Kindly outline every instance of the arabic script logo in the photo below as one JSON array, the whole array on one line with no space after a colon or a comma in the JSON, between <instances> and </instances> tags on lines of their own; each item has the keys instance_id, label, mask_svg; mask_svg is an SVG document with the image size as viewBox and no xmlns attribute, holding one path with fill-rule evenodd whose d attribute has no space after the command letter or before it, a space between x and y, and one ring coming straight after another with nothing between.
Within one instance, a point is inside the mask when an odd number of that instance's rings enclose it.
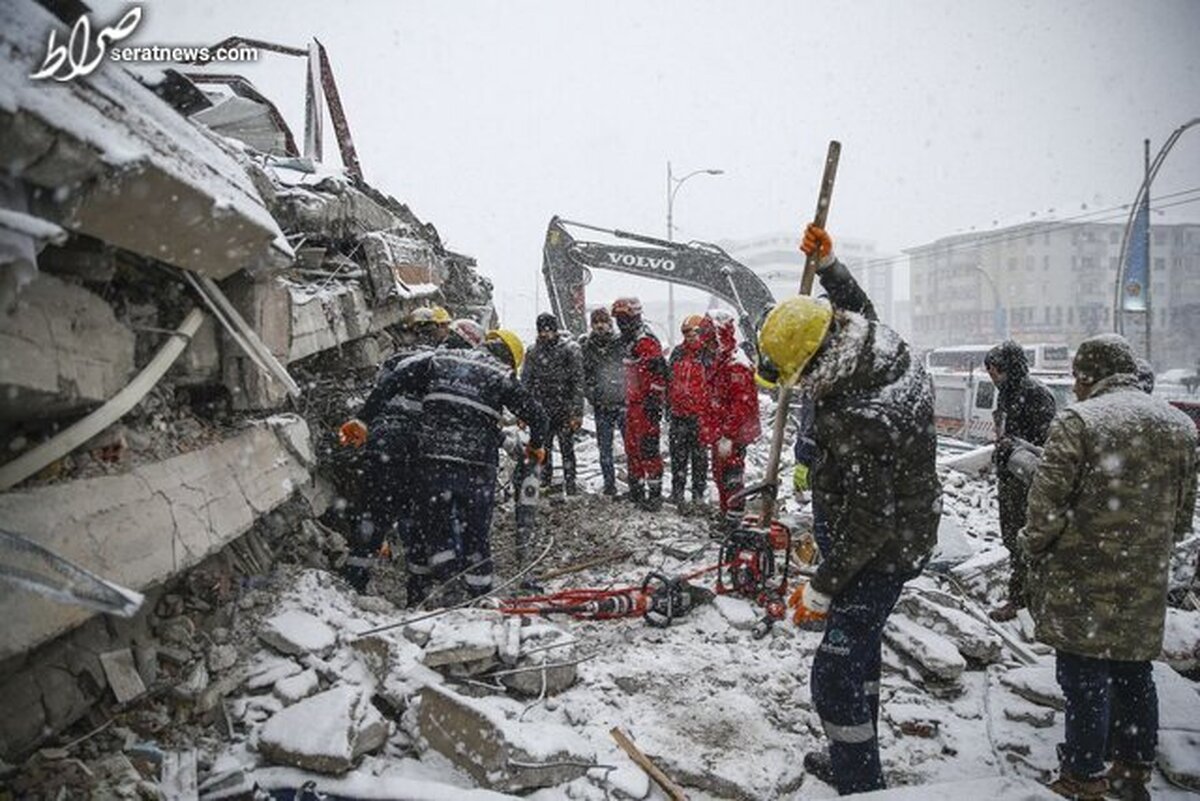
<instances>
[{"instance_id":1,"label":"arabic script logo","mask_svg":"<svg viewBox=\"0 0 1200 801\"><path fill-rule=\"evenodd\" d=\"M57 31L50 30L46 55L40 69L31 75L32 79L52 78L60 82L69 81L77 77L89 75L97 68L104 57L109 44L122 40L132 34L140 22L142 11L140 7L133 7L123 15L117 23L100 29L93 44L91 22L85 14L74 23L67 45L58 44L56 37Z\"/></svg>"}]
</instances>

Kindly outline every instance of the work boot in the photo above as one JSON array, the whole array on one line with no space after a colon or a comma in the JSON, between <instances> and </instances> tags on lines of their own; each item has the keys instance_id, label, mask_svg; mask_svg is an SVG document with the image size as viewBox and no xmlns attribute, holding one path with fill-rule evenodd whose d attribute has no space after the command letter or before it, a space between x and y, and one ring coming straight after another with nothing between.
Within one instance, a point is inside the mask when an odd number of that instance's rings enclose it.
<instances>
[{"instance_id":1,"label":"work boot","mask_svg":"<svg viewBox=\"0 0 1200 801\"><path fill-rule=\"evenodd\" d=\"M626 498L632 503L640 505L644 503L645 497L645 487L643 483L639 481L631 481L629 484L629 490Z\"/></svg>"},{"instance_id":2,"label":"work boot","mask_svg":"<svg viewBox=\"0 0 1200 801\"><path fill-rule=\"evenodd\" d=\"M603 496L615 498L618 493L615 484L604 484L601 495L602 494Z\"/></svg>"},{"instance_id":3,"label":"work boot","mask_svg":"<svg viewBox=\"0 0 1200 801\"><path fill-rule=\"evenodd\" d=\"M1108 789L1108 782L1104 775L1100 775L1090 778L1078 777L1061 770L1059 777L1048 786L1051 791L1059 795L1074 801L1104 801L1105 795Z\"/></svg>"},{"instance_id":4,"label":"work boot","mask_svg":"<svg viewBox=\"0 0 1200 801\"><path fill-rule=\"evenodd\" d=\"M991 611L989 614L990 619L997 622L1006 622L1016 619L1020 606L1010 601Z\"/></svg>"},{"instance_id":5,"label":"work boot","mask_svg":"<svg viewBox=\"0 0 1200 801\"><path fill-rule=\"evenodd\" d=\"M833 786L834 780L832 761L827 750L807 752L803 758L803 766L806 773L826 784Z\"/></svg>"},{"instance_id":6,"label":"work boot","mask_svg":"<svg viewBox=\"0 0 1200 801\"><path fill-rule=\"evenodd\" d=\"M672 487L669 503L677 508L682 514L685 504L684 490Z\"/></svg>"},{"instance_id":7,"label":"work boot","mask_svg":"<svg viewBox=\"0 0 1200 801\"><path fill-rule=\"evenodd\" d=\"M580 492L577 485L574 480L573 480L566 483L565 487L565 491L566 495L571 496L577 496Z\"/></svg>"},{"instance_id":8,"label":"work boot","mask_svg":"<svg viewBox=\"0 0 1200 801\"><path fill-rule=\"evenodd\" d=\"M1148 788L1152 772L1152 766L1148 764L1115 760L1107 774L1107 778L1109 785L1109 797L1124 801L1149 801L1151 797Z\"/></svg>"}]
</instances>

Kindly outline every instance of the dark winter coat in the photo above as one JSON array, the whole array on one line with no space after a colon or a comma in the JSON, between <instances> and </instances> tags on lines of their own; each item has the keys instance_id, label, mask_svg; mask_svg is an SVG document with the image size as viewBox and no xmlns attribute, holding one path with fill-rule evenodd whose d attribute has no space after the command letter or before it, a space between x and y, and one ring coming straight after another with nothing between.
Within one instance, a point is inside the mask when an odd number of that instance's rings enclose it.
<instances>
[{"instance_id":1,"label":"dark winter coat","mask_svg":"<svg viewBox=\"0 0 1200 801\"><path fill-rule=\"evenodd\" d=\"M370 427L395 396L421 397L422 409L418 432L419 452L424 458L496 468L503 438L500 426L503 410L507 408L528 425L531 446L540 448L544 441L547 424L545 413L508 366L482 350L435 349L399 362L379 380L359 415Z\"/></svg>"},{"instance_id":2,"label":"dark winter coat","mask_svg":"<svg viewBox=\"0 0 1200 801\"><path fill-rule=\"evenodd\" d=\"M549 341L538 340L527 352L521 374L521 381L538 401L549 419L552 428L557 429L574 419L581 419L583 414L583 373L580 351L575 345L559 337Z\"/></svg>"},{"instance_id":3,"label":"dark winter coat","mask_svg":"<svg viewBox=\"0 0 1200 801\"><path fill-rule=\"evenodd\" d=\"M1142 391L1134 374L1118 373L1095 383L1089 398L1065 408L1052 423L1042 459L1029 492L1028 521L1018 540L1030 558L1028 589L1038 639L1062 651L1089 657L1131 661L1155 659L1161 652L1168 585L1168 564L1174 541L1191 530L1196 494L1196 428L1184 414Z\"/></svg>"},{"instance_id":4,"label":"dark winter coat","mask_svg":"<svg viewBox=\"0 0 1200 801\"><path fill-rule=\"evenodd\" d=\"M626 346L615 332L601 337L591 331L580 340L584 381L584 395L595 409L619 409L624 407L626 400L625 373L624 358Z\"/></svg>"},{"instance_id":5,"label":"dark winter coat","mask_svg":"<svg viewBox=\"0 0 1200 801\"><path fill-rule=\"evenodd\" d=\"M1051 423L1056 413L1055 397L1044 384L1029 375L1028 365L1023 350L1015 343L1004 343L989 353L988 365L1005 374L1005 379L998 389L997 405L993 415L997 437L1016 437L1040 447L1044 444Z\"/></svg>"},{"instance_id":6,"label":"dark winter coat","mask_svg":"<svg viewBox=\"0 0 1200 801\"><path fill-rule=\"evenodd\" d=\"M404 435L401 439L406 442L415 441L416 434L422 410L421 396L397 391L387 401L373 419L362 418L370 424L372 431L384 427L393 428L404 431ZM376 385L406 360L422 354L429 353L432 349L426 346L413 345L400 348L383 362L376 377Z\"/></svg>"},{"instance_id":7,"label":"dark winter coat","mask_svg":"<svg viewBox=\"0 0 1200 801\"><path fill-rule=\"evenodd\" d=\"M935 469L936 443L931 382L909 346L894 331L877 321L869 300L842 263L837 262L818 273L821 283L835 309L833 338L802 380L800 390L814 398L814 435L820 452L813 480L814 499L829 515L832 547L811 582L817 591L836 596L863 568L886 573L908 573L922 568L936 543L942 492Z\"/></svg>"}]
</instances>

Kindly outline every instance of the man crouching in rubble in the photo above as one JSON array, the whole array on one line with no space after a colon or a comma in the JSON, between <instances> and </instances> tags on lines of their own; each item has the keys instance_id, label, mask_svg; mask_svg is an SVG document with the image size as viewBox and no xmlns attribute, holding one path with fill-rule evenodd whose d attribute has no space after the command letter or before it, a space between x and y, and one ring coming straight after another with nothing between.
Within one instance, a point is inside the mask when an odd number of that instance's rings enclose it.
<instances>
[{"instance_id":1,"label":"man crouching in rubble","mask_svg":"<svg viewBox=\"0 0 1200 801\"><path fill-rule=\"evenodd\" d=\"M1137 363L1127 342L1117 334L1104 334L1081 342L1073 363L1077 402L1060 413L1052 422L1043 455L1029 491L1028 522L1017 538L1029 557L1030 611L1036 623L1036 638L1056 648L1056 676L1065 697L1065 742L1059 747L1060 775L1049 787L1067 798L1101 799L1109 789L1120 799L1149 799L1148 783L1156 753L1159 706L1150 662L1162 652L1170 557L1174 541L1191 531L1196 495L1196 428L1186 415L1146 393L1139 383ZM1105 759L1113 760L1106 775Z\"/></svg>"},{"instance_id":2,"label":"man crouching in rubble","mask_svg":"<svg viewBox=\"0 0 1200 801\"><path fill-rule=\"evenodd\" d=\"M809 225L801 248L808 254L819 252L818 276L830 302L800 295L783 301L768 313L760 332L760 353L772 362L781 380L795 383L815 405L814 438L819 454L813 473L813 497L827 512L831 547L810 582L797 588L789 600L795 622L825 621L825 634L812 663L811 696L829 739L829 753L809 753L804 760L806 770L834 785L840 795L884 788L877 733L882 631L905 583L918 574L933 551L940 514L940 488L935 469L936 444L931 384L919 361L898 334L878 322L871 303L845 267L832 255L832 240L824 230Z\"/></svg>"},{"instance_id":3,"label":"man crouching in rubble","mask_svg":"<svg viewBox=\"0 0 1200 801\"><path fill-rule=\"evenodd\" d=\"M527 424L530 434L529 457L544 460L545 413L516 377L525 350L517 334L504 329L490 331L478 349L464 350L441 348L412 357L381 378L361 410L359 419L346 424L366 437L367 427L396 395L421 398L422 410L418 432L418 467L415 487L423 513L414 523L411 537L404 541L407 569L407 604L411 606L421 603L437 585L446 604L458 601L456 589L445 585L461 574L468 595L475 597L491 590L493 573L489 535L495 499L499 448L503 440L499 423L506 408Z\"/></svg>"}]
</instances>

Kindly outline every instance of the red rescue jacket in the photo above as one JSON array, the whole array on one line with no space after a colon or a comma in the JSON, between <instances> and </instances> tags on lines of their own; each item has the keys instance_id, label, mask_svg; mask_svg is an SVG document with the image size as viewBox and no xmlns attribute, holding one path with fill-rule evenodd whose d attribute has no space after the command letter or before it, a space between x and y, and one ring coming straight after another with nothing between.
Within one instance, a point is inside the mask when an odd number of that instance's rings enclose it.
<instances>
[{"instance_id":1,"label":"red rescue jacket","mask_svg":"<svg viewBox=\"0 0 1200 801\"><path fill-rule=\"evenodd\" d=\"M709 413L709 369L701 342L689 344L685 342L676 347L672 352L669 360L670 380L668 395L670 413L675 417L692 417L705 418Z\"/></svg>"},{"instance_id":2,"label":"red rescue jacket","mask_svg":"<svg viewBox=\"0 0 1200 801\"><path fill-rule=\"evenodd\" d=\"M758 390L754 380L754 370L747 356L736 344L736 332L732 321L728 326L717 325L718 351L710 370L708 425L702 426L701 437L706 444L714 443L721 438L726 438L739 445L747 445L755 441L762 433L759 410Z\"/></svg>"}]
</instances>

